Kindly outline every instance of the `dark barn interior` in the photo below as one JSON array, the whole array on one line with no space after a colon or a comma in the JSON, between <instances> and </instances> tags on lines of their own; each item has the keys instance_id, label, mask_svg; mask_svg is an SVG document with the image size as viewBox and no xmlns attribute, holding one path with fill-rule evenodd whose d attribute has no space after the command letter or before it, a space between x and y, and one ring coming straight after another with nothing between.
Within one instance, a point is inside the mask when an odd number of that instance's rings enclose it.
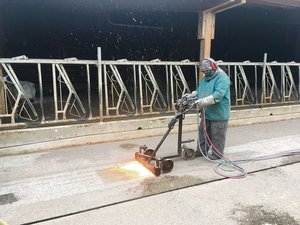
<instances>
[{"instance_id":1,"label":"dark barn interior","mask_svg":"<svg viewBox=\"0 0 300 225\"><path fill-rule=\"evenodd\" d=\"M150 60L158 58L162 60L169 60L173 61L187 59L194 61L199 60L199 39L197 41L198 13L189 9L184 12L180 9L169 11L151 8L119 7L117 3L105 4L99 4L103 1L86 1L72 0L60 2L56 1L41 1L29 0L23 1L11 0L2 3L2 13L4 36L2 57L8 58L24 54L30 58L57 58L76 57L80 59L96 59L96 47L102 47L103 59L112 60L124 58L131 60ZM250 4L246 4L217 14L215 38L212 42L212 57L226 61L262 61L264 52L268 53L269 60L286 61L300 61L300 8L287 8Z\"/></svg>"},{"instance_id":2,"label":"dark barn interior","mask_svg":"<svg viewBox=\"0 0 300 225\"><path fill-rule=\"evenodd\" d=\"M25 55L29 58L62 59L72 57L95 60L97 59L97 47L101 47L103 60L114 60L123 59L141 61L146 61L157 59L164 61L178 61L186 59L193 61L199 61L200 55L200 41L198 37L198 13L225 0L157 0L137 2L133 0L39 0L0 0L0 58L8 58ZM250 0L245 4L216 14L215 29L215 34L211 44L211 57L228 62L241 62L247 60L254 62L263 62L264 53L268 53L268 61L288 62L293 61L300 62L300 7L295 7L282 4L262 4L255 0ZM87 107L87 95L86 68L81 66L70 66L66 68L77 91L83 99L84 107ZM43 65L43 91L46 111L53 115L53 86L51 65ZM24 66L14 65L15 72L20 75L19 79L33 82L37 90L37 100L40 95L38 75L36 65L28 65ZM93 65L90 69L91 77L91 95L93 107L93 115L99 115L99 109L97 67ZM125 84L132 83L132 77L133 71L120 68ZM187 71L187 81L192 88L196 88L195 83L194 69ZM165 83L159 71L153 69L159 78L158 82L161 89L165 90ZM249 79L250 84L254 86L255 81L252 75ZM129 93L133 94L133 87L129 85L128 89ZM38 111L40 106L36 101Z\"/></svg>"}]
</instances>

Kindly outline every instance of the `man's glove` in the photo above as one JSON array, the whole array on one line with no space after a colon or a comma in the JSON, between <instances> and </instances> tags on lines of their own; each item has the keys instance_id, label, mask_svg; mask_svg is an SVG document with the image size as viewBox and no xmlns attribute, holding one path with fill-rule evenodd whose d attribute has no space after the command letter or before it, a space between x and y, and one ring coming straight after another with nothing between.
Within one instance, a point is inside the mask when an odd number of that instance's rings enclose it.
<instances>
[{"instance_id":1,"label":"man's glove","mask_svg":"<svg viewBox=\"0 0 300 225\"><path fill-rule=\"evenodd\" d=\"M211 94L210 96L200 99L199 98L196 102L195 100L195 104L197 104L200 108L205 106L215 104L214 98Z\"/></svg>"}]
</instances>

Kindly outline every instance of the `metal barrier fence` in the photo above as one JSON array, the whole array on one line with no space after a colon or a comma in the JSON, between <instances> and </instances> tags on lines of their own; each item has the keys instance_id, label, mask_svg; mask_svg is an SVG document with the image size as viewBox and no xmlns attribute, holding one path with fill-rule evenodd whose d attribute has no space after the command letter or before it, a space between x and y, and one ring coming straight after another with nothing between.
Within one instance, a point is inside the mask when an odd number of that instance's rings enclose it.
<instances>
[{"instance_id":1,"label":"metal barrier fence","mask_svg":"<svg viewBox=\"0 0 300 225\"><path fill-rule=\"evenodd\" d=\"M91 120L103 120L111 118L150 115L170 112L174 111L174 102L184 94L195 90L198 84L199 62L191 62L187 60L175 62L155 60L149 61L133 61L121 60L113 61L101 60L101 52L98 48L98 60L79 60L72 58L62 60L44 59L29 59L24 56L7 59L0 59L1 66L4 76L0 76L0 82L4 89L2 98L4 103L1 107L0 120L0 127L6 127L24 124L39 124ZM266 55L263 62L225 62L219 61L219 65L227 72L231 81L231 89L232 107L257 106L298 102L300 90L300 63L291 62L287 63L267 62Z\"/></svg>"}]
</instances>

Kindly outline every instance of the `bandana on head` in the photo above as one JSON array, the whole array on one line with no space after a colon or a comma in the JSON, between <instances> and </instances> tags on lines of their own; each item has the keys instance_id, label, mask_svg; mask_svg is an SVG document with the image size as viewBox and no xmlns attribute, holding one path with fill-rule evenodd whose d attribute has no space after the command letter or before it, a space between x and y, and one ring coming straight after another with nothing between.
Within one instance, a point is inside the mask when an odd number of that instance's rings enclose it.
<instances>
[{"instance_id":1,"label":"bandana on head","mask_svg":"<svg viewBox=\"0 0 300 225\"><path fill-rule=\"evenodd\" d=\"M202 61L201 70L202 71L207 71L212 70L211 62L207 59L206 59Z\"/></svg>"}]
</instances>

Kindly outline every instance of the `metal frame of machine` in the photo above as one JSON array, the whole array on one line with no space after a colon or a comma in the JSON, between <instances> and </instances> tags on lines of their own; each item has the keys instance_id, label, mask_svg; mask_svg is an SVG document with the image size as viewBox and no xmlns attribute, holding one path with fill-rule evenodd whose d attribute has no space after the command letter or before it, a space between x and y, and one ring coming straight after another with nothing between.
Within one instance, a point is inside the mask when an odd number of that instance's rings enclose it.
<instances>
[{"instance_id":1,"label":"metal frame of machine","mask_svg":"<svg viewBox=\"0 0 300 225\"><path fill-rule=\"evenodd\" d=\"M139 152L135 152L135 159L147 168L151 172L156 176L158 176L162 173L167 173L172 171L174 164L171 158L180 157L186 160L189 160L194 158L196 154L194 150L184 145L184 143L194 142L194 139L190 139L182 142L182 129L183 121L185 117L185 113L186 113L192 109L197 98L197 92L194 91L190 94L186 94L180 99L176 102L175 107L176 111L174 116L168 125L168 129L167 130L158 144L154 149L149 148L145 145L141 145L139 148ZM178 121L178 137L177 150L177 154L175 155L168 156L161 158L156 157L156 154L167 137L176 124Z\"/></svg>"}]
</instances>

